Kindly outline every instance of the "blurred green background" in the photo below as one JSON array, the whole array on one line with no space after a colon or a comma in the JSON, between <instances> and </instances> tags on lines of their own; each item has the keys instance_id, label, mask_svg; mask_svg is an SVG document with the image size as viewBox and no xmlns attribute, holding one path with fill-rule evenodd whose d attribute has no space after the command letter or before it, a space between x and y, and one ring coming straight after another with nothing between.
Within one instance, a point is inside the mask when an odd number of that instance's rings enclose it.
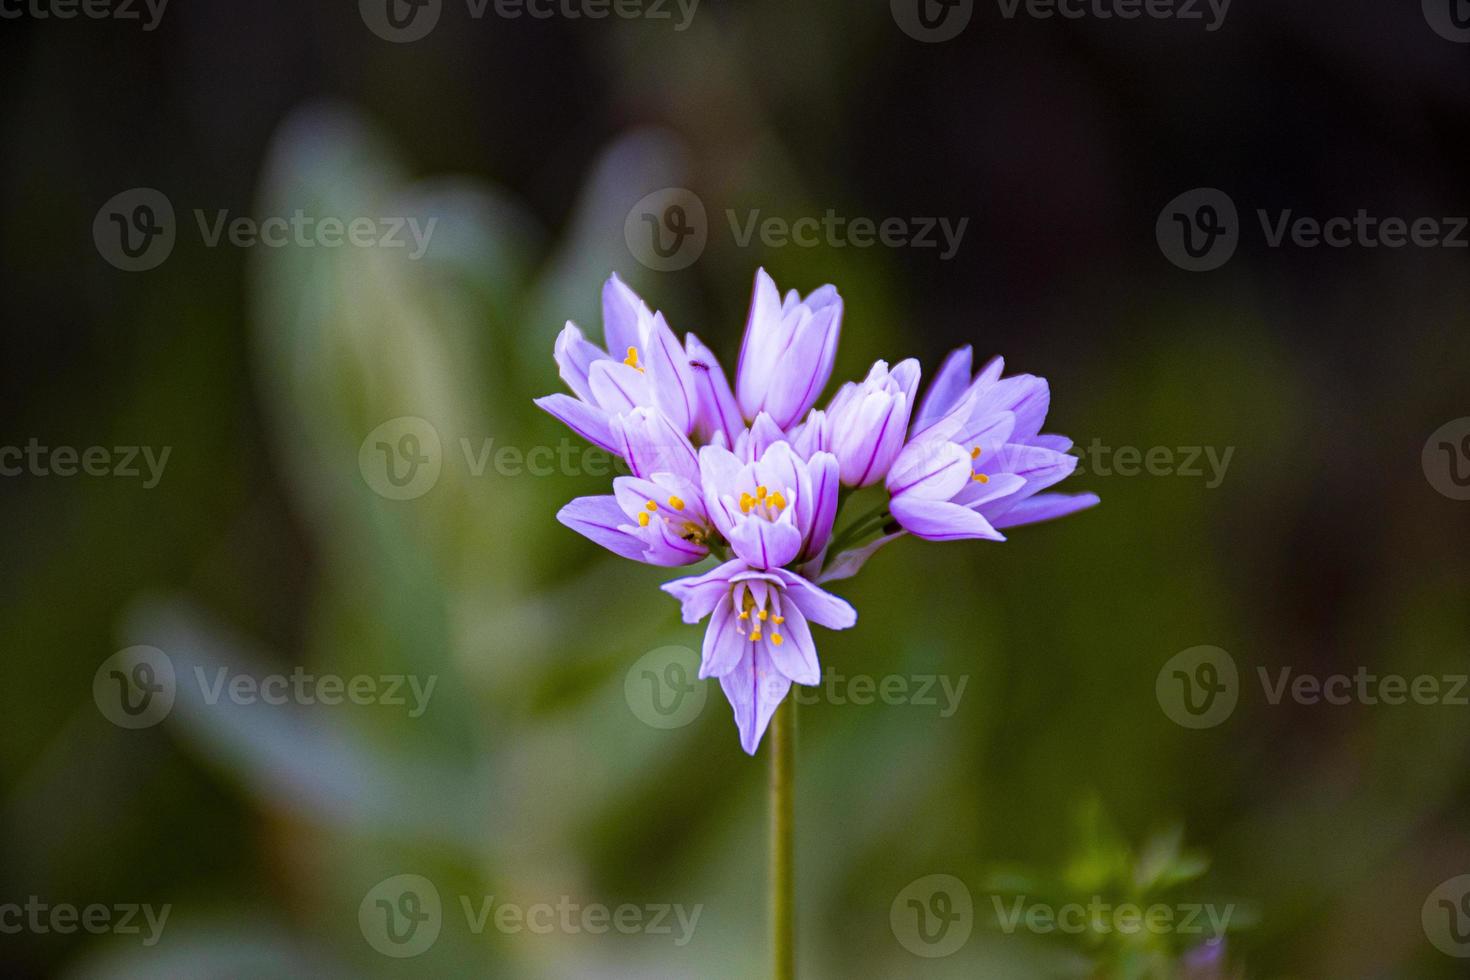
<instances>
[{"instance_id":1,"label":"blurred green background","mask_svg":"<svg viewBox=\"0 0 1470 980\"><path fill-rule=\"evenodd\" d=\"M963 35L942 44L914 40L884 3L702 3L684 31L673 21L474 18L452 2L424 40L389 44L346 2L171 5L154 31L116 20L7 19L0 175L3 445L170 447L161 480L25 473L0 479L5 547L0 623L9 671L0 691L0 901L171 905L163 936L0 933L3 972L14 977L750 977L765 970L765 755L745 757L719 688L678 728L650 725L635 664L652 651L701 643L657 585L677 574L618 561L553 520L570 496L604 492L606 476L516 473L493 452L562 446L566 433L529 400L558 389L551 342L568 317L600 337L599 286L613 270L733 367L754 268L764 264L784 288L837 284L847 309L834 384L912 354L929 370L957 343L1052 381L1051 430L1087 446L1231 450L1224 477L1086 471L1063 488L1101 493L1099 509L992 544L893 544L839 591L860 610L856 629L816 637L824 665L845 677L965 680L956 709L822 697L800 709L798 877L804 977L1067 977L1174 975L1197 935L1136 942L1001 928L1001 904L1150 896L1234 908L1227 960L1190 976L1433 978L1465 975L1427 936L1420 910L1440 883L1470 871L1470 706L1269 703L1256 673L1462 675L1470 668L1470 504L1436 491L1420 461L1429 434L1470 412L1470 291L1463 250L1267 247L1254 211L1444 217L1470 213L1470 61L1411 5L1238 5L1218 32L1185 22L1008 18L981 4ZM206 246L193 214L288 215L438 217L429 249ZM960 250L739 245L724 216L966 217ZM703 908L692 937L469 929L459 899ZM434 676L429 706L204 703L194 669L240 675ZM1245 224L1239 251L1221 270L1189 274L1161 255L1153 226L1166 201L1200 185L1227 191ZM104 261L91 233L99 207L134 186L161 190L177 213L176 247L158 268L129 274ZM653 272L630 250L623 224L637 201L668 186L690 188L709 211L709 245L687 269ZM1202 644L1226 649L1240 670L1239 707L1219 726L1194 731L1170 720L1154 687L1171 656ZM135 644L166 652L180 679L169 717L137 731L110 723L92 692L100 664ZM438 940L413 959L380 955L358 917L377 885L402 873L425 876L444 901ZM889 917L906 887L935 873L960 880L974 901L973 935L951 956L915 956ZM387 499L368 476L375 428L408 415L438 433L438 481L413 500Z\"/></svg>"}]
</instances>

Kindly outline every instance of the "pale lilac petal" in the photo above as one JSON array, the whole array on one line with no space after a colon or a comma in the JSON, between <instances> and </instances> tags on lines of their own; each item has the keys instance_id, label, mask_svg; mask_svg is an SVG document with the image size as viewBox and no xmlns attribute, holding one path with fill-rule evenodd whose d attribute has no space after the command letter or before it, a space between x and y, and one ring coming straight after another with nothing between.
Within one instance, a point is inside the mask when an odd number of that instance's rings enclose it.
<instances>
[{"instance_id":1,"label":"pale lilac petal","mask_svg":"<svg viewBox=\"0 0 1470 980\"><path fill-rule=\"evenodd\" d=\"M738 560L731 560L701 575L688 577L665 583L659 587L680 601L683 621L689 624L698 623L715 609L719 602L729 594L732 576L747 570L745 564Z\"/></svg>"},{"instance_id":2,"label":"pale lilac petal","mask_svg":"<svg viewBox=\"0 0 1470 980\"><path fill-rule=\"evenodd\" d=\"M903 530L883 536L860 547L843 551L834 557L827 569L820 574L816 580L818 584L846 579L856 575L867 561L883 546L907 533Z\"/></svg>"},{"instance_id":3,"label":"pale lilac petal","mask_svg":"<svg viewBox=\"0 0 1470 980\"><path fill-rule=\"evenodd\" d=\"M1060 435L1046 434L1040 434L1026 441L1032 445L1063 453L1067 452L1073 447L1074 443L1071 439Z\"/></svg>"},{"instance_id":4,"label":"pale lilac petal","mask_svg":"<svg viewBox=\"0 0 1470 980\"><path fill-rule=\"evenodd\" d=\"M731 446L744 428L744 422L728 380L715 356L693 333L686 335L686 351L694 380L698 405L695 422L695 433L701 441L708 442L721 434Z\"/></svg>"},{"instance_id":5,"label":"pale lilac petal","mask_svg":"<svg viewBox=\"0 0 1470 980\"><path fill-rule=\"evenodd\" d=\"M645 560L650 563L670 567L691 564L702 560L710 554L706 545L687 540L680 533L681 524L676 525L663 520L651 521L648 529L640 529L640 535L646 543Z\"/></svg>"},{"instance_id":6,"label":"pale lilac petal","mask_svg":"<svg viewBox=\"0 0 1470 980\"><path fill-rule=\"evenodd\" d=\"M727 537L735 554L746 561L754 569L774 569L791 562L801 550L802 534L791 520L768 521L761 517L750 515L738 520Z\"/></svg>"},{"instance_id":7,"label":"pale lilac petal","mask_svg":"<svg viewBox=\"0 0 1470 980\"><path fill-rule=\"evenodd\" d=\"M626 355L629 348L641 348L643 341L643 325L650 313L645 303L614 272L603 286L602 297L604 335L608 353L620 361Z\"/></svg>"},{"instance_id":8,"label":"pale lilac petal","mask_svg":"<svg viewBox=\"0 0 1470 980\"><path fill-rule=\"evenodd\" d=\"M797 524L803 529L807 542L801 554L805 560L821 555L830 540L839 500L840 482L836 457L826 451L812 454L807 463L810 492L803 495L798 504Z\"/></svg>"},{"instance_id":9,"label":"pale lilac petal","mask_svg":"<svg viewBox=\"0 0 1470 980\"><path fill-rule=\"evenodd\" d=\"M951 501L962 506L978 510L989 520L998 511L997 504L1004 498L1014 497L1018 500L1030 495L1031 490L1025 478L1015 474L999 473L988 477L986 482L973 482ZM1001 509L1008 508L1012 502L1007 500Z\"/></svg>"},{"instance_id":10,"label":"pale lilac petal","mask_svg":"<svg viewBox=\"0 0 1470 980\"><path fill-rule=\"evenodd\" d=\"M813 410L806 421L802 423L792 431L790 440L794 448L801 457L809 459L816 453L830 450L830 432L827 413L821 410Z\"/></svg>"},{"instance_id":11,"label":"pale lilac petal","mask_svg":"<svg viewBox=\"0 0 1470 980\"><path fill-rule=\"evenodd\" d=\"M596 403L610 414L624 414L640 407L651 407L652 393L645 373L625 363L608 358L594 363L588 371L589 385Z\"/></svg>"},{"instance_id":12,"label":"pale lilac petal","mask_svg":"<svg viewBox=\"0 0 1470 980\"><path fill-rule=\"evenodd\" d=\"M722 495L734 487L743 469L739 459L729 450L717 445L711 445L700 448L698 456L704 500L712 521L721 533L728 537L736 523L742 516Z\"/></svg>"},{"instance_id":13,"label":"pale lilac petal","mask_svg":"<svg viewBox=\"0 0 1470 980\"><path fill-rule=\"evenodd\" d=\"M1061 493L1044 493L1018 502L994 520L996 528L1007 528L1056 519L1092 507L1099 503L1100 498L1094 493L1065 494Z\"/></svg>"},{"instance_id":14,"label":"pale lilac petal","mask_svg":"<svg viewBox=\"0 0 1470 980\"><path fill-rule=\"evenodd\" d=\"M722 600L715 608L703 643L701 663L698 678L721 677L736 669L750 644L748 638L737 630L737 616L732 602Z\"/></svg>"},{"instance_id":15,"label":"pale lilac petal","mask_svg":"<svg viewBox=\"0 0 1470 980\"><path fill-rule=\"evenodd\" d=\"M972 349L968 344L954 350L945 359L935 376L917 410L914 421L914 431L922 431L926 426L942 417L957 404L971 383Z\"/></svg>"},{"instance_id":16,"label":"pale lilac petal","mask_svg":"<svg viewBox=\"0 0 1470 980\"><path fill-rule=\"evenodd\" d=\"M623 455L634 475L648 478L657 473L668 473L691 482L699 480L699 462L695 451L685 435L674 428L665 416L655 409L640 408L621 416L614 416L611 424L612 434L619 453Z\"/></svg>"},{"instance_id":17,"label":"pale lilac petal","mask_svg":"<svg viewBox=\"0 0 1470 980\"><path fill-rule=\"evenodd\" d=\"M1000 380L978 392L977 400L972 410L972 417L979 417L1002 411L1009 411L1016 416L1012 439L1021 443L1039 434L1049 408L1049 386L1045 379L1029 375L1018 375Z\"/></svg>"},{"instance_id":18,"label":"pale lilac petal","mask_svg":"<svg viewBox=\"0 0 1470 980\"><path fill-rule=\"evenodd\" d=\"M588 376L592 364L599 360L607 359L606 353L586 340L581 330L569 320L554 344L554 358L558 366L560 376L582 401L589 401L593 399Z\"/></svg>"},{"instance_id":19,"label":"pale lilac petal","mask_svg":"<svg viewBox=\"0 0 1470 980\"><path fill-rule=\"evenodd\" d=\"M905 395L909 405L914 405L921 376L921 366L916 358L907 358L896 366L892 371L890 376L892 380Z\"/></svg>"},{"instance_id":20,"label":"pale lilac petal","mask_svg":"<svg viewBox=\"0 0 1470 980\"><path fill-rule=\"evenodd\" d=\"M1037 446L1010 443L1001 447L987 469L999 472L1013 473L1026 479L1028 493L1034 493L1054 485L1073 473L1079 462L1077 457Z\"/></svg>"},{"instance_id":21,"label":"pale lilac petal","mask_svg":"<svg viewBox=\"0 0 1470 980\"><path fill-rule=\"evenodd\" d=\"M767 412L761 411L751 424L745 443L745 458L747 462L760 459L770 447L778 443L784 443L787 438L786 434Z\"/></svg>"},{"instance_id":22,"label":"pale lilac petal","mask_svg":"<svg viewBox=\"0 0 1470 980\"><path fill-rule=\"evenodd\" d=\"M772 573L778 576L785 590L783 598L790 603L794 603L807 619L830 629L838 630L849 628L856 623L857 615L853 607L844 600L818 587L800 576L783 569L777 569Z\"/></svg>"},{"instance_id":23,"label":"pale lilac petal","mask_svg":"<svg viewBox=\"0 0 1470 980\"><path fill-rule=\"evenodd\" d=\"M687 434L691 431L698 411L698 395L688 357L660 312L654 315L648 339L647 370L656 404L670 420L674 427Z\"/></svg>"},{"instance_id":24,"label":"pale lilac petal","mask_svg":"<svg viewBox=\"0 0 1470 980\"><path fill-rule=\"evenodd\" d=\"M720 678L722 688L731 704L740 736L742 748L749 754L754 754L776 708L789 691L791 681L774 666L764 648L765 644L751 644L755 649L743 657L738 667Z\"/></svg>"},{"instance_id":25,"label":"pale lilac petal","mask_svg":"<svg viewBox=\"0 0 1470 980\"><path fill-rule=\"evenodd\" d=\"M928 500L910 496L893 498L890 504L891 513L902 527L919 537L935 541L975 538L1000 541L1005 539L984 517L967 507L946 501Z\"/></svg>"},{"instance_id":26,"label":"pale lilac petal","mask_svg":"<svg viewBox=\"0 0 1470 980\"><path fill-rule=\"evenodd\" d=\"M818 684L821 678L816 648L804 615L792 604L788 603L783 610L785 621L781 624L765 623L767 634L758 645L768 646L768 652L775 667L793 682L809 685ZM782 643L777 646L770 636L778 633L782 638Z\"/></svg>"},{"instance_id":27,"label":"pale lilac petal","mask_svg":"<svg viewBox=\"0 0 1470 980\"><path fill-rule=\"evenodd\" d=\"M645 543L630 531L628 519L612 495L579 497L566 504L556 515L559 522L620 556L644 562Z\"/></svg>"},{"instance_id":28,"label":"pale lilac petal","mask_svg":"<svg viewBox=\"0 0 1470 980\"><path fill-rule=\"evenodd\" d=\"M756 271L751 303L736 372L736 392L738 404L746 418L754 418L760 410L779 353L786 345L786 338L776 336L782 321L780 295L772 278L761 268Z\"/></svg>"},{"instance_id":29,"label":"pale lilac petal","mask_svg":"<svg viewBox=\"0 0 1470 980\"><path fill-rule=\"evenodd\" d=\"M610 452L619 452L614 441L607 415L604 411L565 394L559 393L533 400L534 404L562 422L586 440Z\"/></svg>"},{"instance_id":30,"label":"pale lilac petal","mask_svg":"<svg viewBox=\"0 0 1470 980\"><path fill-rule=\"evenodd\" d=\"M812 314L802 315L793 340L774 366L773 373L763 406L783 429L793 425L813 407L830 378L832 358L827 357L828 348L834 348L836 332L835 320L840 307L832 306Z\"/></svg>"},{"instance_id":31,"label":"pale lilac petal","mask_svg":"<svg viewBox=\"0 0 1470 980\"><path fill-rule=\"evenodd\" d=\"M840 462L843 484L854 487L867 486L883 478L901 444L906 424L905 406L902 399L880 392L873 392L864 399L848 432L834 432L835 450Z\"/></svg>"},{"instance_id":32,"label":"pale lilac petal","mask_svg":"<svg viewBox=\"0 0 1470 980\"><path fill-rule=\"evenodd\" d=\"M938 500L950 500L972 480L972 457L970 452L954 442L926 440L909 445L900 453L887 477L887 488L893 497L907 494L919 498Z\"/></svg>"}]
</instances>

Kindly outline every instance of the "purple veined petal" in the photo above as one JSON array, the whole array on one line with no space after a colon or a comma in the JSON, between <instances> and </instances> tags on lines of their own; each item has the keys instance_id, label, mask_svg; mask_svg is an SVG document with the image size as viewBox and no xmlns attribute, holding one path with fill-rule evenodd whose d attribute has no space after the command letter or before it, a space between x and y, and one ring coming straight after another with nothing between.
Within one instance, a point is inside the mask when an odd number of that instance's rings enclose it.
<instances>
[{"instance_id":1,"label":"purple veined petal","mask_svg":"<svg viewBox=\"0 0 1470 980\"><path fill-rule=\"evenodd\" d=\"M824 365L825 355L831 341L832 309L827 308L814 315L803 317L790 346L780 354L779 361L772 366L772 377L762 408L771 414L778 426L784 429L794 424L812 408L830 378L830 364Z\"/></svg>"},{"instance_id":2,"label":"purple veined petal","mask_svg":"<svg viewBox=\"0 0 1470 980\"><path fill-rule=\"evenodd\" d=\"M594 362L608 358L605 352L586 340L581 330L569 320L555 342L554 358L558 366L560 377L582 401L589 401L593 398L587 373Z\"/></svg>"},{"instance_id":3,"label":"purple veined petal","mask_svg":"<svg viewBox=\"0 0 1470 980\"><path fill-rule=\"evenodd\" d=\"M891 496L911 495L916 498L939 500L950 500L972 481L972 454L952 441L926 440L906 446L896 460L887 477L887 488Z\"/></svg>"},{"instance_id":4,"label":"purple veined petal","mask_svg":"<svg viewBox=\"0 0 1470 980\"><path fill-rule=\"evenodd\" d=\"M1005 538L983 517L975 511L956 503L905 496L891 499L890 506L892 515L905 530L927 540L940 541L974 538L1001 541Z\"/></svg>"},{"instance_id":5,"label":"purple veined petal","mask_svg":"<svg viewBox=\"0 0 1470 980\"><path fill-rule=\"evenodd\" d=\"M805 464L785 440L767 446L751 466L751 474L757 485L765 485L770 491L799 496L805 472Z\"/></svg>"},{"instance_id":6,"label":"purple veined petal","mask_svg":"<svg viewBox=\"0 0 1470 980\"><path fill-rule=\"evenodd\" d=\"M842 483L854 487L868 486L884 477L906 429L907 407L902 397L875 390L866 396L853 417L852 428L848 433L834 432L835 451L841 466Z\"/></svg>"},{"instance_id":7,"label":"purple veined petal","mask_svg":"<svg viewBox=\"0 0 1470 980\"><path fill-rule=\"evenodd\" d=\"M640 348L643 344L643 328L650 313L643 300L614 273L609 278L604 285L602 293L604 336L608 353L619 361L627 354L628 348Z\"/></svg>"},{"instance_id":8,"label":"purple veined petal","mask_svg":"<svg viewBox=\"0 0 1470 980\"><path fill-rule=\"evenodd\" d=\"M736 371L736 398L745 418L754 418L761 409L779 351L785 347L785 338L778 336L782 322L781 298L774 282L762 267L756 271L751 303Z\"/></svg>"},{"instance_id":9,"label":"purple veined petal","mask_svg":"<svg viewBox=\"0 0 1470 980\"><path fill-rule=\"evenodd\" d=\"M906 397L907 403L911 406L915 404L919 384L921 377L921 366L916 358L907 358L899 363L890 374L890 380Z\"/></svg>"},{"instance_id":10,"label":"purple veined petal","mask_svg":"<svg viewBox=\"0 0 1470 980\"><path fill-rule=\"evenodd\" d=\"M613 496L582 496L569 502L556 515L559 522L616 554L637 561L644 561L645 543L631 531L628 519Z\"/></svg>"},{"instance_id":11,"label":"purple veined petal","mask_svg":"<svg viewBox=\"0 0 1470 980\"><path fill-rule=\"evenodd\" d=\"M611 431L607 414L602 410L566 394L558 393L533 400L534 404L566 425L586 440L612 453L620 453Z\"/></svg>"},{"instance_id":12,"label":"purple veined petal","mask_svg":"<svg viewBox=\"0 0 1470 980\"><path fill-rule=\"evenodd\" d=\"M1065 494L1061 493L1043 493L1020 501L996 518L994 523L997 528L1008 528L1056 519L1087 509L1098 504L1101 499L1094 493Z\"/></svg>"},{"instance_id":13,"label":"purple veined petal","mask_svg":"<svg viewBox=\"0 0 1470 980\"><path fill-rule=\"evenodd\" d=\"M963 429L952 436L952 441L971 451L979 447L981 453L976 462L978 471L989 472L997 469L996 463L1006 445L1011 439L1015 424L1015 416L1007 411L995 411L987 415L975 415Z\"/></svg>"},{"instance_id":14,"label":"purple veined petal","mask_svg":"<svg viewBox=\"0 0 1470 980\"><path fill-rule=\"evenodd\" d=\"M614 494L625 514L633 521L641 511L666 516L678 516L688 520L702 521L705 516L701 491L698 486L684 479L667 474L658 474L655 480L632 476L618 476L613 481ZM657 506L652 511L646 505L651 501Z\"/></svg>"},{"instance_id":15,"label":"purple veined petal","mask_svg":"<svg viewBox=\"0 0 1470 980\"><path fill-rule=\"evenodd\" d=\"M665 416L655 409L639 408L625 415L614 416L610 425L614 440L635 476L649 478L658 473L667 473L692 482L699 480L699 462L695 450L684 434L675 429Z\"/></svg>"},{"instance_id":16,"label":"purple veined petal","mask_svg":"<svg viewBox=\"0 0 1470 980\"><path fill-rule=\"evenodd\" d=\"M698 678L722 677L738 667L750 644L747 636L737 630L737 619L733 601L721 600L714 610L703 643L701 664L698 673Z\"/></svg>"},{"instance_id":17,"label":"purple veined petal","mask_svg":"<svg viewBox=\"0 0 1470 980\"><path fill-rule=\"evenodd\" d=\"M751 462L764 456L769 448L778 443L784 443L788 436L766 411L761 411L751 424L745 445L745 462Z\"/></svg>"},{"instance_id":18,"label":"purple veined petal","mask_svg":"<svg viewBox=\"0 0 1470 980\"><path fill-rule=\"evenodd\" d=\"M818 587L802 577L783 569L776 569L773 574L778 576L785 590L783 597L783 607L792 603L810 621L834 630L847 629L856 624L857 614L851 605L844 600Z\"/></svg>"},{"instance_id":19,"label":"purple veined petal","mask_svg":"<svg viewBox=\"0 0 1470 980\"><path fill-rule=\"evenodd\" d=\"M744 429L744 421L728 380L715 356L693 333L686 335L686 352L694 380L697 402L695 433L702 442L710 442L721 435L731 446Z\"/></svg>"},{"instance_id":20,"label":"purple veined petal","mask_svg":"<svg viewBox=\"0 0 1470 980\"><path fill-rule=\"evenodd\" d=\"M809 415L806 421L797 426L790 434L790 442L800 456L809 459L816 453L830 451L830 436L827 412L814 409Z\"/></svg>"},{"instance_id":21,"label":"purple veined petal","mask_svg":"<svg viewBox=\"0 0 1470 980\"><path fill-rule=\"evenodd\" d=\"M641 407L652 407L652 393L648 378L644 372L625 363L608 358L594 363L588 371L589 385L596 403L610 414L624 414Z\"/></svg>"},{"instance_id":22,"label":"purple veined petal","mask_svg":"<svg viewBox=\"0 0 1470 980\"><path fill-rule=\"evenodd\" d=\"M789 517L774 522L755 515L742 515L735 523L727 537L734 553L755 569L776 569L794 560L801 549L802 534Z\"/></svg>"},{"instance_id":23,"label":"purple veined petal","mask_svg":"<svg viewBox=\"0 0 1470 980\"><path fill-rule=\"evenodd\" d=\"M974 383L978 388L987 388L997 382L1003 373L1005 362L1002 356L997 355L988 362L977 376Z\"/></svg>"},{"instance_id":24,"label":"purple veined petal","mask_svg":"<svg viewBox=\"0 0 1470 980\"><path fill-rule=\"evenodd\" d=\"M1025 478L1029 492L1034 493L1054 485L1072 474L1079 462L1078 457L1037 446L1008 443L1001 447L991 464L995 471L1013 473Z\"/></svg>"},{"instance_id":25,"label":"purple veined petal","mask_svg":"<svg viewBox=\"0 0 1470 980\"><path fill-rule=\"evenodd\" d=\"M881 537L860 547L843 551L834 557L828 568L820 574L816 580L817 584L846 579L856 575L867 561L880 549L887 544L903 536L907 532L902 530Z\"/></svg>"},{"instance_id":26,"label":"purple veined petal","mask_svg":"<svg viewBox=\"0 0 1470 980\"><path fill-rule=\"evenodd\" d=\"M1041 434L1027 440L1028 444L1061 453L1067 453L1074 445L1073 440L1065 436L1050 434Z\"/></svg>"},{"instance_id":27,"label":"purple veined petal","mask_svg":"<svg viewBox=\"0 0 1470 980\"><path fill-rule=\"evenodd\" d=\"M1008 473L999 473L987 477L984 482L976 481L970 483L959 493L952 498L951 502L977 511L988 521L992 521L996 515L1007 510L1016 502L1035 492L1023 477Z\"/></svg>"},{"instance_id":28,"label":"purple veined petal","mask_svg":"<svg viewBox=\"0 0 1470 980\"><path fill-rule=\"evenodd\" d=\"M648 527L639 529L639 535L646 544L644 556L646 562L667 567L673 567L700 562L710 554L707 545L685 539L680 532L683 525L661 521L651 521Z\"/></svg>"},{"instance_id":29,"label":"purple veined petal","mask_svg":"<svg viewBox=\"0 0 1470 980\"><path fill-rule=\"evenodd\" d=\"M791 682L772 663L762 643L750 644L754 649L742 659L738 667L720 678L722 688L733 709L742 747L750 756L754 754L776 708L789 691Z\"/></svg>"},{"instance_id":30,"label":"purple veined petal","mask_svg":"<svg viewBox=\"0 0 1470 980\"><path fill-rule=\"evenodd\" d=\"M743 467L734 453L720 446L710 445L700 448L698 457L704 501L713 522L722 535L729 536L736 522L742 515L732 508L725 498L730 495L740 478Z\"/></svg>"},{"instance_id":31,"label":"purple veined petal","mask_svg":"<svg viewBox=\"0 0 1470 980\"><path fill-rule=\"evenodd\" d=\"M788 603L783 608L783 623L777 624L770 622L766 624L767 634L757 645L769 647L767 651L775 668L793 682L812 686L820 682L821 676L816 647L806 620L798 608ZM777 644L774 639L775 634L782 637L781 643Z\"/></svg>"},{"instance_id":32,"label":"purple veined petal","mask_svg":"<svg viewBox=\"0 0 1470 980\"><path fill-rule=\"evenodd\" d=\"M1040 432L1049 408L1049 387L1046 380L1032 375L1018 375L995 382L987 388L978 391L976 403L972 410L972 417L980 417L1002 411L1009 411L1016 416L1012 440L1019 442L1029 440Z\"/></svg>"},{"instance_id":33,"label":"purple veined petal","mask_svg":"<svg viewBox=\"0 0 1470 980\"><path fill-rule=\"evenodd\" d=\"M656 404L664 413L675 427L687 435L692 430L699 404L695 381L685 350L680 344L661 313L656 313L653 319L647 342L647 372Z\"/></svg>"},{"instance_id":34,"label":"purple veined petal","mask_svg":"<svg viewBox=\"0 0 1470 980\"><path fill-rule=\"evenodd\" d=\"M942 417L959 402L971 382L973 350L969 344L954 350L945 358L918 407L913 423L915 431L922 431L926 426Z\"/></svg>"},{"instance_id":35,"label":"purple veined petal","mask_svg":"<svg viewBox=\"0 0 1470 980\"><path fill-rule=\"evenodd\" d=\"M811 489L798 500L797 522L807 538L801 554L802 559L811 559L821 555L830 541L839 500L840 480L836 457L827 452L816 452L807 460L807 478Z\"/></svg>"},{"instance_id":36,"label":"purple veined petal","mask_svg":"<svg viewBox=\"0 0 1470 980\"><path fill-rule=\"evenodd\" d=\"M659 587L680 602L683 621L687 624L694 624L711 614L721 600L728 596L733 576L748 569L744 563L736 559L725 563L701 575L688 577L665 583Z\"/></svg>"}]
</instances>

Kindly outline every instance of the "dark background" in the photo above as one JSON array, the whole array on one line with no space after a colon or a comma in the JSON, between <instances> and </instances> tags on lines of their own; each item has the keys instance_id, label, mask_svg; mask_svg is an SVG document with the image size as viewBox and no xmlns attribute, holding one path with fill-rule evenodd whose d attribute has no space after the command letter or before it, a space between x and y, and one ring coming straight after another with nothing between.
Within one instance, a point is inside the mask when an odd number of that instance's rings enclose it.
<instances>
[{"instance_id":1,"label":"dark background","mask_svg":"<svg viewBox=\"0 0 1470 980\"><path fill-rule=\"evenodd\" d=\"M990 545L894 544L842 590L863 616L857 630L818 637L824 662L850 674L969 676L961 710L822 704L803 709L800 883L804 976L1165 976L1191 939L1171 935L1142 962L1107 938L1004 934L990 911L1002 873L1086 897L1139 877L1127 868L1174 826L1209 865L1169 899L1237 904L1227 969L1252 977L1453 977L1464 969L1427 939L1420 908L1439 883L1470 871L1467 706L1267 703L1255 672L1465 674L1470 504L1437 491L1420 460L1430 433L1470 412L1465 248L1269 247L1255 215L1443 217L1470 215L1470 47L1438 36L1417 3L1233 2L1224 22L1009 18L985 2L953 41L915 41L882 3L701 3L686 31L667 21L472 18L452 0L427 39L395 45L372 34L352 3L172 2L153 32L133 20L2 20L0 445L173 447L158 487L119 477L2 477L0 901L171 903L173 915L156 947L125 936L0 935L8 976L751 975L763 967L764 759L743 756L718 691L694 725L666 732L640 724L621 695L627 668L648 649L699 642L655 584L671 576L618 563L555 523L555 509L605 480L467 473L458 438L531 448L563 437L529 398L558 389L550 344L568 316L598 336L597 290L612 270L733 366L753 269L763 264L784 288L837 284L848 309L834 387L877 358L920 357L928 374L960 342L1052 381L1050 429L1088 446L1233 448L1225 479L1090 471L1068 484L1103 496L1097 510ZM436 674L436 701L419 720L384 706L186 711L142 732L109 725L90 696L99 663L134 643L243 670ZM440 214L432 249L418 265L350 250L204 247L192 211L263 217L300 207L338 214ZM459 893L521 901L705 903L695 941L678 949L653 937L469 934L453 906ZM723 215L967 217L957 255L919 248L739 247ZM373 883L407 870L429 876L446 898L445 932L425 957L398 961L371 950L355 912ZM444 477L424 498L388 502L372 492L354 460L373 427L403 414L429 418L445 440ZM888 906L907 883L933 872L958 876L975 896L976 935L951 958L914 958L889 929ZM1229 650L1242 674L1241 706L1225 724L1198 732L1173 724L1154 697L1155 676L1172 655L1203 643ZM688 269L646 269L623 241L623 218L642 196L669 185L690 188L710 213L710 245ZM159 189L177 211L178 244L158 268L129 274L103 260L91 232L99 207L134 186ZM1154 234L1161 208L1198 186L1222 189L1240 210L1240 246L1223 268L1190 273L1169 262Z\"/></svg>"}]
</instances>

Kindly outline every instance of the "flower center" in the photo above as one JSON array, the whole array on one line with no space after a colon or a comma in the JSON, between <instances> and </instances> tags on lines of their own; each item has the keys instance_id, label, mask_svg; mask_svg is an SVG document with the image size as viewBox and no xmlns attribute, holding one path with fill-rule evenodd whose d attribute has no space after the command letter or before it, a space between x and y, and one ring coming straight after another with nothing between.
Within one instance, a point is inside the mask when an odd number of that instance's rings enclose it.
<instances>
[{"instance_id":1,"label":"flower center","mask_svg":"<svg viewBox=\"0 0 1470 980\"><path fill-rule=\"evenodd\" d=\"M664 505L652 499L646 501L645 510L638 512L637 521L640 527L648 527L654 515L660 516L665 523L675 528L679 537L692 543L702 545L707 542L708 529L704 524L686 517L679 519L674 515L685 510L686 504L682 498L672 494ZM660 513L667 510L674 513Z\"/></svg>"},{"instance_id":2,"label":"flower center","mask_svg":"<svg viewBox=\"0 0 1470 980\"><path fill-rule=\"evenodd\" d=\"M787 506L787 501L779 491L769 492L767 487L761 485L756 487L756 494L742 492L738 503L743 514L755 514L770 522L776 521Z\"/></svg>"},{"instance_id":3,"label":"flower center","mask_svg":"<svg viewBox=\"0 0 1470 980\"><path fill-rule=\"evenodd\" d=\"M758 604L751 589L737 586L735 597L736 607L741 610L738 615L737 630L741 635L748 635L750 642L758 642L763 638L762 627L769 622L771 627L770 640L773 645L779 646L784 642L784 638L775 628L785 622L785 618L780 613L780 603L777 591L773 588L768 591L765 605ZM745 623L751 623L753 628L747 634Z\"/></svg>"},{"instance_id":4,"label":"flower center","mask_svg":"<svg viewBox=\"0 0 1470 980\"><path fill-rule=\"evenodd\" d=\"M979 483L984 484L989 483L989 478L986 474L976 472L972 474L972 480ZM981 447L974 446L971 451L971 459L977 462L982 453Z\"/></svg>"}]
</instances>

